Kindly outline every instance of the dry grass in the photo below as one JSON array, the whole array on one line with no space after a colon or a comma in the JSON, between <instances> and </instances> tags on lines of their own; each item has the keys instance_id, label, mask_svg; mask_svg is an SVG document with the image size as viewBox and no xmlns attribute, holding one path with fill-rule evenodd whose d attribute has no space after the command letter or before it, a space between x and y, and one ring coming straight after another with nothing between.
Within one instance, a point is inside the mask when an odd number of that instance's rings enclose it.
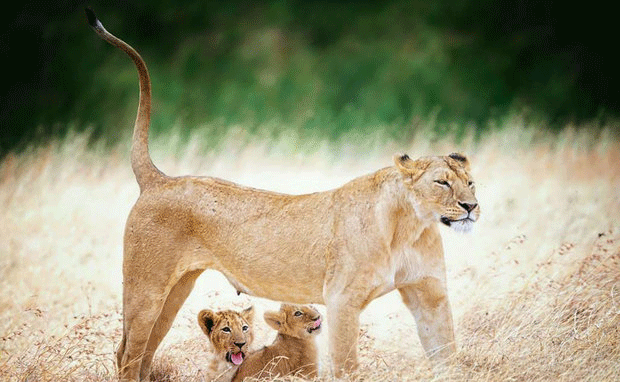
<instances>
[{"instance_id":1,"label":"dry grass","mask_svg":"<svg viewBox=\"0 0 620 382\"><path fill-rule=\"evenodd\" d=\"M459 350L452 366L434 375L418 343L414 321L394 293L374 301L363 314L360 341L361 368L351 380L547 381L620 380L620 155L620 145L615 137L591 135L568 129L558 137L545 136L513 120L514 127L474 143L431 142L421 135L405 145L366 139L355 145L300 142L295 136L237 146L241 130L235 130L218 153L201 154L202 137L168 151L169 139L160 139L153 143L154 161L168 174L210 174L260 188L285 192L302 193L335 187L354 177L391 164L392 152L405 151L413 156L462 150L471 156L483 215L474 232L465 236L442 229L449 272L449 284ZM0 165L0 325L0 381L115 380L114 349L120 337L121 249L123 224L138 191L129 166L126 146L110 151L86 146L87 137L78 135L20 155L8 156ZM207 343L195 322L195 315L201 308L236 308L254 303L259 310L277 307L277 302L238 296L218 273L204 273L155 358L152 381L209 381L207 369L209 358ZM274 334L257 321L257 346L269 342ZM321 360L327 361L325 333L320 336ZM319 380L331 381L329 374Z\"/></svg>"}]
</instances>

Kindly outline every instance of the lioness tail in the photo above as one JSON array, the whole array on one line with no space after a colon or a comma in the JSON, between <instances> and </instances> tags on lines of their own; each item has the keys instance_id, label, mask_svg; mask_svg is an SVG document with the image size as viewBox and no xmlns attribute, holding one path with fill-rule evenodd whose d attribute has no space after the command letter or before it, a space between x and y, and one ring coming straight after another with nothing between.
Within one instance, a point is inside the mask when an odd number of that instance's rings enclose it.
<instances>
[{"instance_id":1,"label":"lioness tail","mask_svg":"<svg viewBox=\"0 0 620 382\"><path fill-rule=\"evenodd\" d=\"M151 84L149 74L145 63L137 51L127 44L107 31L90 8L85 9L89 23L98 35L104 40L124 51L133 61L137 69L138 73L140 89L138 109L134 127L131 152L131 165L141 192L150 185L158 182L163 179L165 175L155 167L150 157L148 147L148 134L150 122L151 106Z\"/></svg>"}]
</instances>

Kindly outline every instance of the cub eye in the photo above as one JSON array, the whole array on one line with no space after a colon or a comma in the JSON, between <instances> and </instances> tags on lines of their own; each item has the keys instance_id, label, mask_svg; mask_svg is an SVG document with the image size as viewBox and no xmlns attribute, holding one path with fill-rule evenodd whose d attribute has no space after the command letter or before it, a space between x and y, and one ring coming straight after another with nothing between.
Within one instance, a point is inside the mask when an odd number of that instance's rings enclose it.
<instances>
[{"instance_id":1,"label":"cub eye","mask_svg":"<svg viewBox=\"0 0 620 382\"><path fill-rule=\"evenodd\" d=\"M435 180L435 184L436 183L442 186L449 187L450 187L450 185L447 181L443 180Z\"/></svg>"},{"instance_id":2,"label":"cub eye","mask_svg":"<svg viewBox=\"0 0 620 382\"><path fill-rule=\"evenodd\" d=\"M301 316L303 313L300 311L296 311L294 314L294 316Z\"/></svg>"},{"instance_id":3,"label":"cub eye","mask_svg":"<svg viewBox=\"0 0 620 382\"><path fill-rule=\"evenodd\" d=\"M246 325L245 324L242 328L243 332L247 332L249 329L250 328Z\"/></svg>"},{"instance_id":4,"label":"cub eye","mask_svg":"<svg viewBox=\"0 0 620 382\"><path fill-rule=\"evenodd\" d=\"M229 327L225 327L221 329L223 332L227 333L231 333L231 329Z\"/></svg>"},{"instance_id":5,"label":"cub eye","mask_svg":"<svg viewBox=\"0 0 620 382\"><path fill-rule=\"evenodd\" d=\"M469 181L468 184L469 187L473 187L474 186L474 182L473 181Z\"/></svg>"}]
</instances>

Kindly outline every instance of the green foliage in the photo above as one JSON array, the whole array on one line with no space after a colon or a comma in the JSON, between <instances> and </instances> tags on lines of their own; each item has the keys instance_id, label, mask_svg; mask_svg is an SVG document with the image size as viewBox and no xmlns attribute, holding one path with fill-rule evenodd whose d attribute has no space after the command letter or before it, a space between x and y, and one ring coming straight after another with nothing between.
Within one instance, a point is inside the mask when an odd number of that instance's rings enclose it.
<instances>
[{"instance_id":1,"label":"green foliage","mask_svg":"<svg viewBox=\"0 0 620 382\"><path fill-rule=\"evenodd\" d=\"M238 123L253 131L273 122L304 135L338 138L348 131L372 132L380 129L393 138L406 137L417 121L432 121L438 133L461 133L472 126L482 131L492 125L487 122L524 108L536 118L569 119L585 99L579 97L570 69L562 66L565 56L553 56L543 61L523 61L537 43L518 29L500 33L502 26L493 20L492 3L438 1L338 2L315 1L211 2L185 0L174 2L92 4L107 29L133 45L144 57L151 71L154 93L153 133L157 134L178 125L193 128L209 126L215 135ZM100 41L84 21L79 8L68 18L48 22L43 31L43 43L56 49L44 63L46 86L39 90L33 103L3 114L8 128L0 140L0 153L14 146L20 139L31 140L39 131L42 138L64 132L50 126L79 125L93 128L95 138L103 137L112 142L125 138L131 131L138 95L137 78L131 62L120 52ZM479 15L486 23L471 22Z\"/></svg>"}]
</instances>

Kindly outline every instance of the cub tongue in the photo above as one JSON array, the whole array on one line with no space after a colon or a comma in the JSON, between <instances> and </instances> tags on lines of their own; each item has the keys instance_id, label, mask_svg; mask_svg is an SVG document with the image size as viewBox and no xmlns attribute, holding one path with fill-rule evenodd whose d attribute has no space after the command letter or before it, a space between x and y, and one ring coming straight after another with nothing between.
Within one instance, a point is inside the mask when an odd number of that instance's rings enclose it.
<instances>
[{"instance_id":1,"label":"cub tongue","mask_svg":"<svg viewBox=\"0 0 620 382\"><path fill-rule=\"evenodd\" d=\"M238 366L239 365L243 362L243 353L241 352L235 354L231 354L231 360L233 364Z\"/></svg>"}]
</instances>

